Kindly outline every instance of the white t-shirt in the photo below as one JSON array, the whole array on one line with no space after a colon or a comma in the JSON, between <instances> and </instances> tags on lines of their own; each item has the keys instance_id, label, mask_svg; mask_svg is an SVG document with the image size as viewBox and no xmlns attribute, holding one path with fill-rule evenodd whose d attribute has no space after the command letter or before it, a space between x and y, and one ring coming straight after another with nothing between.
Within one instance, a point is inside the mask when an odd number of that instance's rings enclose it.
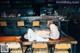
<instances>
[{"instance_id":1,"label":"white t-shirt","mask_svg":"<svg viewBox=\"0 0 80 53\"><path fill-rule=\"evenodd\" d=\"M51 33L50 34L50 38L53 39L58 39L60 36L60 32L59 34L58 28L55 24L51 24L50 27Z\"/></svg>"}]
</instances>

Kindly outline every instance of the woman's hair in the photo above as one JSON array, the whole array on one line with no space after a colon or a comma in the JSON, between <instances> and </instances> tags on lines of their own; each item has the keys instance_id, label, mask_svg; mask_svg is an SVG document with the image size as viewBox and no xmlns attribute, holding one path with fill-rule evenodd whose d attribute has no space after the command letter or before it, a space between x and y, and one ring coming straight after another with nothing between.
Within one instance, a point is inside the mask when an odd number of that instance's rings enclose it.
<instances>
[{"instance_id":1,"label":"woman's hair","mask_svg":"<svg viewBox=\"0 0 80 53\"><path fill-rule=\"evenodd\" d=\"M53 24L53 21L51 20L50 19L47 23L48 25Z\"/></svg>"}]
</instances>

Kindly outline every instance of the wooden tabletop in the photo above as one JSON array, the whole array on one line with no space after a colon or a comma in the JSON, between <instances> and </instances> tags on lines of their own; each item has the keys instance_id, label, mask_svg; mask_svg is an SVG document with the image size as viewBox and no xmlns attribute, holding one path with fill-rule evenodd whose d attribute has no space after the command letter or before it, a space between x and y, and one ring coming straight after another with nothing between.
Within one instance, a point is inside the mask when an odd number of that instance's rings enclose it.
<instances>
[{"instance_id":1,"label":"wooden tabletop","mask_svg":"<svg viewBox=\"0 0 80 53\"><path fill-rule=\"evenodd\" d=\"M30 44L30 42L24 41L26 42L22 42L20 39L16 38L20 36L0 36L0 42L21 42L25 44L28 44L26 43ZM74 38L70 36L65 36L67 37L61 37L60 39L56 40L49 40L48 44L49 43L53 43L64 42L69 42L73 44L77 44L77 42Z\"/></svg>"},{"instance_id":2,"label":"wooden tabletop","mask_svg":"<svg viewBox=\"0 0 80 53\"><path fill-rule=\"evenodd\" d=\"M49 43L53 43L62 42L70 42L72 44L77 44L77 42L74 38L70 36L65 36L67 37L61 37L60 39L56 40L49 40Z\"/></svg>"},{"instance_id":3,"label":"wooden tabletop","mask_svg":"<svg viewBox=\"0 0 80 53\"><path fill-rule=\"evenodd\" d=\"M74 38L70 36L65 36L67 37L61 37L60 39L54 40L49 40L48 43L51 44L55 44L60 42L64 42L68 43L66 42L73 44L77 44L77 42ZM25 45L30 45L32 43L30 42L24 41L26 42L22 42L24 46ZM37 43L36 41L35 43Z\"/></svg>"},{"instance_id":4,"label":"wooden tabletop","mask_svg":"<svg viewBox=\"0 0 80 53\"><path fill-rule=\"evenodd\" d=\"M21 42L21 40L16 37L20 37L18 36L0 36L0 42Z\"/></svg>"}]
</instances>

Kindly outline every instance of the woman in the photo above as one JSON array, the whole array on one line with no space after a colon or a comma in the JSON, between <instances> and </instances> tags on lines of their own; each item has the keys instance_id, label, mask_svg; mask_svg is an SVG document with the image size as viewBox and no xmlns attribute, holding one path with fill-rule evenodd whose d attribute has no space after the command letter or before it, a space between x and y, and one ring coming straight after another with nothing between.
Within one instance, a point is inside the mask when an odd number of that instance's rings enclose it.
<instances>
[{"instance_id":1,"label":"woman","mask_svg":"<svg viewBox=\"0 0 80 53\"><path fill-rule=\"evenodd\" d=\"M29 40L30 42L34 41L43 42L47 42L49 39L49 33L51 32L44 30L39 30L33 31L33 30L29 28L28 31L28 33L24 35L24 38Z\"/></svg>"},{"instance_id":2,"label":"woman","mask_svg":"<svg viewBox=\"0 0 80 53\"><path fill-rule=\"evenodd\" d=\"M30 41L35 41L35 40L40 42L41 40L41 42L44 41L49 41L49 37L51 39L58 39L60 36L60 32L59 34L58 27L54 24L53 23L50 19L50 21L47 22L49 23L47 23L50 29L50 31L43 30L39 30L33 31L33 30L29 28L28 31L28 33L24 35L24 38L29 40Z\"/></svg>"}]
</instances>

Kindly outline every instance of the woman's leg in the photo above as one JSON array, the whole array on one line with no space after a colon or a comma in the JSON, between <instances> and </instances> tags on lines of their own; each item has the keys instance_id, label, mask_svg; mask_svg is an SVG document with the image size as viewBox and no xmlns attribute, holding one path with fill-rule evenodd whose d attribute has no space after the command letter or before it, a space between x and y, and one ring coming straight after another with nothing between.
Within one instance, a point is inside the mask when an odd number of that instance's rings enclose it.
<instances>
[{"instance_id":1,"label":"woman's leg","mask_svg":"<svg viewBox=\"0 0 80 53\"><path fill-rule=\"evenodd\" d=\"M51 33L50 36L50 38L55 40L60 38L58 37L61 36L57 33Z\"/></svg>"}]
</instances>

